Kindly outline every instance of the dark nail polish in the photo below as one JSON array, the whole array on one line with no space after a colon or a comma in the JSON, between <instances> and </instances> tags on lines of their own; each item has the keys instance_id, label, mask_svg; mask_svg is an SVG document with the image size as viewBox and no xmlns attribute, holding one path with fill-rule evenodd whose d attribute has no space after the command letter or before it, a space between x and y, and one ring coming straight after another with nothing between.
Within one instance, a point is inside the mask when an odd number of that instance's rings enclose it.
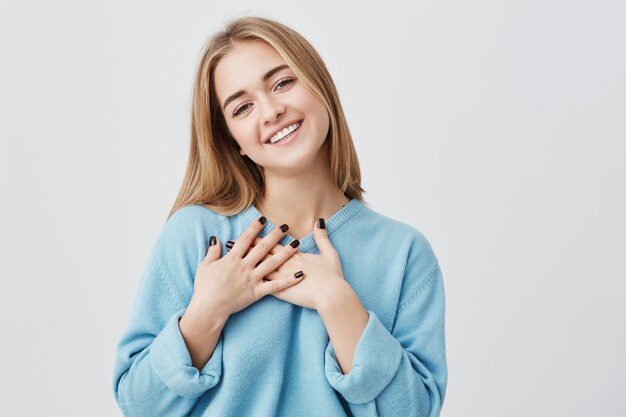
<instances>
[{"instance_id":1,"label":"dark nail polish","mask_svg":"<svg viewBox=\"0 0 626 417\"><path fill-rule=\"evenodd\" d=\"M280 226L280 228L282 232L286 232L289 228L290 227L286 224L284 224Z\"/></svg>"},{"instance_id":2,"label":"dark nail polish","mask_svg":"<svg viewBox=\"0 0 626 417\"><path fill-rule=\"evenodd\" d=\"M292 241L290 244L293 248L297 248L298 247L300 243L299 240L295 239L297 240Z\"/></svg>"},{"instance_id":3,"label":"dark nail polish","mask_svg":"<svg viewBox=\"0 0 626 417\"><path fill-rule=\"evenodd\" d=\"M325 229L325 222L323 218L318 218L317 224L318 228L323 229Z\"/></svg>"},{"instance_id":4,"label":"dark nail polish","mask_svg":"<svg viewBox=\"0 0 626 417\"><path fill-rule=\"evenodd\" d=\"M226 242L226 246L228 249L232 249L232 246L233 248L235 242L231 240L230 240Z\"/></svg>"},{"instance_id":5,"label":"dark nail polish","mask_svg":"<svg viewBox=\"0 0 626 417\"><path fill-rule=\"evenodd\" d=\"M217 242L216 237L211 235L210 240L209 246L212 246L216 244Z\"/></svg>"},{"instance_id":6,"label":"dark nail polish","mask_svg":"<svg viewBox=\"0 0 626 417\"><path fill-rule=\"evenodd\" d=\"M265 225L266 221L266 218L263 216L262 216L257 220L263 225Z\"/></svg>"},{"instance_id":7,"label":"dark nail polish","mask_svg":"<svg viewBox=\"0 0 626 417\"><path fill-rule=\"evenodd\" d=\"M303 272L301 271L299 271L295 273L294 276L296 278L301 278L303 276Z\"/></svg>"}]
</instances>

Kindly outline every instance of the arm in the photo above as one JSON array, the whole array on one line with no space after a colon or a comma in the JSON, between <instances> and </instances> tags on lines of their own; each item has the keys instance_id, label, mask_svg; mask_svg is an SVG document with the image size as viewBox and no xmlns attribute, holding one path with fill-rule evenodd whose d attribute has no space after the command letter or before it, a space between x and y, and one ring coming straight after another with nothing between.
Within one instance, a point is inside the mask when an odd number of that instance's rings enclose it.
<instances>
[{"instance_id":1,"label":"arm","mask_svg":"<svg viewBox=\"0 0 626 417\"><path fill-rule=\"evenodd\" d=\"M208 360L200 370L194 367L179 324L180 317L186 317L182 327L191 330L195 326L186 326L189 316L185 315L186 307L168 278L157 251L153 251L142 277L139 289L132 310L130 322L118 345L115 359L113 385L115 399L126 416L157 416L187 415L195 406L199 397L218 383L222 370L222 341L219 336L220 326L215 326L209 334L208 339L217 340L213 352L204 351L194 356L196 365L203 361L205 356ZM193 329L186 333L192 350L196 351L197 338L193 335L189 336Z\"/></svg>"},{"instance_id":2,"label":"arm","mask_svg":"<svg viewBox=\"0 0 626 417\"><path fill-rule=\"evenodd\" d=\"M445 355L444 321L445 309L443 280L439 267L436 263L411 291L403 299L398 308L393 328L389 330L384 326L373 311L367 310L368 320L356 346L349 373L344 375L339 366L333 343L328 344L325 354L325 370L328 381L346 400L355 417L377 416L386 417L397 416L438 417L443 404L447 382L447 367ZM353 325L353 330L357 330L357 325Z\"/></svg>"},{"instance_id":3,"label":"arm","mask_svg":"<svg viewBox=\"0 0 626 417\"><path fill-rule=\"evenodd\" d=\"M341 281L342 285L331 292L334 297L328 297L326 302L317 309L318 313L326 328L339 365L343 374L347 374L351 370L356 347L368 322L368 312L363 306L357 295L346 281Z\"/></svg>"},{"instance_id":4,"label":"arm","mask_svg":"<svg viewBox=\"0 0 626 417\"><path fill-rule=\"evenodd\" d=\"M179 321L179 327L181 335L185 342L191 358L192 365L200 371L206 364L212 355L216 346L219 337L227 319L219 316L217 311L209 312L208 316L196 311L189 306Z\"/></svg>"}]
</instances>

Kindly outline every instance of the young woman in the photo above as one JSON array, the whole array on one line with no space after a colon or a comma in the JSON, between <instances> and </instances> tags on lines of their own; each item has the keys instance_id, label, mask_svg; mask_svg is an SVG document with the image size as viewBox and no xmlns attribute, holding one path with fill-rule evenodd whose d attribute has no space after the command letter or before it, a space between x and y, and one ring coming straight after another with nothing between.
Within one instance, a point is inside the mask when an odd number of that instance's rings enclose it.
<instances>
[{"instance_id":1,"label":"young woman","mask_svg":"<svg viewBox=\"0 0 626 417\"><path fill-rule=\"evenodd\" d=\"M300 35L283 24L267 18L245 17L232 21L208 42L199 64L193 98L190 154L186 174L179 194L145 267L128 326L118 345L113 385L116 400L126 416L385 416L438 416L443 403L447 382L444 330L444 287L438 261L427 239L415 228L377 213L363 201L357 156L333 81L316 50Z\"/></svg>"}]
</instances>

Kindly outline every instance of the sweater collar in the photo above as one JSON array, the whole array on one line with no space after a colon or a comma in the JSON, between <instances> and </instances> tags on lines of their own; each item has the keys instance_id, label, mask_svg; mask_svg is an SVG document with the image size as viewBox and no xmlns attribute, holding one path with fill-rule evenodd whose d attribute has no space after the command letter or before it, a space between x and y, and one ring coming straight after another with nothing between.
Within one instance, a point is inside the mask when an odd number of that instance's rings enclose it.
<instances>
[{"instance_id":1,"label":"sweater collar","mask_svg":"<svg viewBox=\"0 0 626 417\"><path fill-rule=\"evenodd\" d=\"M353 198L328 219L325 219L325 225L329 236L342 225L352 218L356 214L365 207L364 203ZM304 252L308 252L317 247L314 239L313 230L300 240L300 246L299 251ZM249 221L253 221L257 219L262 215L255 206L252 204L241 212ZM268 220L262 230L257 236L262 237L266 236L272 230L277 227ZM284 245L296 239L287 233L280 241Z\"/></svg>"}]
</instances>

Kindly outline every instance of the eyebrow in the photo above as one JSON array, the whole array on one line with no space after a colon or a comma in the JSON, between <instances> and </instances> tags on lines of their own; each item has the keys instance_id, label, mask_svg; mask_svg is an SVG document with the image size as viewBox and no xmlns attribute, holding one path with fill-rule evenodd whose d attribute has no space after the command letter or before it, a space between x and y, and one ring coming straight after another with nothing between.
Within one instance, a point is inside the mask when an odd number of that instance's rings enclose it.
<instances>
[{"instance_id":1,"label":"eyebrow","mask_svg":"<svg viewBox=\"0 0 626 417\"><path fill-rule=\"evenodd\" d=\"M285 64L278 66L270 70L262 77L262 81L264 82L268 80L271 76L280 71L290 67L286 64ZM222 108L224 111L229 103L241 96L241 95L245 94L245 90L241 90L233 94L226 99Z\"/></svg>"}]
</instances>

